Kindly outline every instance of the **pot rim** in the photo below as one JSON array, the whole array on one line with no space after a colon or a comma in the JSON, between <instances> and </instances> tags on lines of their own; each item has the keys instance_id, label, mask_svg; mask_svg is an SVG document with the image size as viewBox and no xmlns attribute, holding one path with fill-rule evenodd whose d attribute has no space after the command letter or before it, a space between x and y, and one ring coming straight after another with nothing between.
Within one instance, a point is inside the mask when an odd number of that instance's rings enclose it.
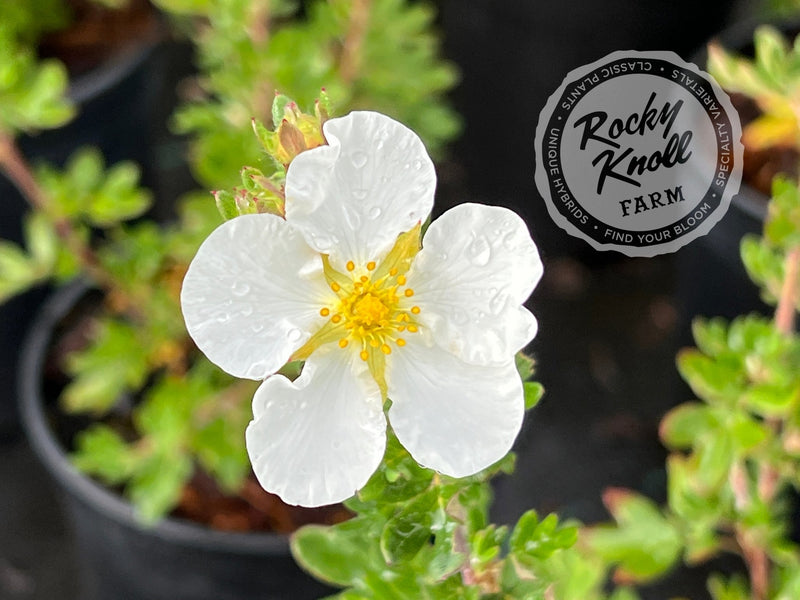
<instances>
[{"instance_id":1,"label":"pot rim","mask_svg":"<svg viewBox=\"0 0 800 600\"><path fill-rule=\"evenodd\" d=\"M46 355L55 326L90 288L81 280L70 283L50 296L38 312L24 340L21 352L17 395L22 424L31 446L50 474L69 494L125 528L193 548L253 555L286 555L289 551L288 537L281 534L260 532L246 533L219 531L168 516L153 526L145 526L137 519L132 505L93 480L80 473L68 459L65 451L54 437L47 423L42 392L42 374Z\"/></svg>"}]
</instances>

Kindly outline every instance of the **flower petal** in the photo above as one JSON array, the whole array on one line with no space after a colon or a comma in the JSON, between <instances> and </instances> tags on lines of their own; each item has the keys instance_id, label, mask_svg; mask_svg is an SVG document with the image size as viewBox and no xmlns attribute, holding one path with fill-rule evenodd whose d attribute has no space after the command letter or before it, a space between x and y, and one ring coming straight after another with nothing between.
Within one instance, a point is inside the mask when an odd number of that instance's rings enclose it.
<instances>
[{"instance_id":1,"label":"flower petal","mask_svg":"<svg viewBox=\"0 0 800 600\"><path fill-rule=\"evenodd\" d=\"M279 369L325 320L319 313L320 308L330 301L333 295L324 280L320 255L307 245L302 235L282 219L270 214L243 215L222 224L201 245L186 274L181 293L181 304L188 331L198 346L209 359L227 372L237 377L261 379Z\"/></svg>"},{"instance_id":2,"label":"flower petal","mask_svg":"<svg viewBox=\"0 0 800 600\"><path fill-rule=\"evenodd\" d=\"M398 236L426 218L432 207L436 181L434 167L420 138L410 129L386 116L375 112L354 112L344 117L330 120L323 125L328 144L302 153L289 166L286 182L286 215L289 222L302 229L309 244L321 253L330 254L333 265L341 271L350 259L360 266L377 259L392 246Z\"/></svg>"},{"instance_id":3,"label":"flower petal","mask_svg":"<svg viewBox=\"0 0 800 600\"><path fill-rule=\"evenodd\" d=\"M479 365L504 363L534 337L537 331L537 322L531 313L522 306L541 277L543 269L537 250L522 219L509 209L475 204L462 204L449 210L432 223L423 239L423 245L408 275L408 284L415 292L412 302L420 307L419 322L430 329L437 343L466 362Z\"/></svg>"},{"instance_id":4,"label":"flower petal","mask_svg":"<svg viewBox=\"0 0 800 600\"><path fill-rule=\"evenodd\" d=\"M380 393L362 361L353 352L343 351L337 347L327 347L314 353L306 363L300 377L293 382L280 375L268 377L257 391L253 402L254 418L246 430L246 444L256 476L265 490L278 494L286 503L304 506L319 506L339 502L350 497L367 482L380 463L385 449L385 421Z\"/></svg>"},{"instance_id":5,"label":"flower petal","mask_svg":"<svg viewBox=\"0 0 800 600\"><path fill-rule=\"evenodd\" d=\"M475 366L467 364L437 346L426 346L419 337L409 336L406 346L393 351L387 363L387 381L392 404L389 410L389 420L400 442L420 464L456 478L474 474L499 460L510 450L522 424L524 409L523 388L513 360L500 366Z\"/></svg>"}]
</instances>

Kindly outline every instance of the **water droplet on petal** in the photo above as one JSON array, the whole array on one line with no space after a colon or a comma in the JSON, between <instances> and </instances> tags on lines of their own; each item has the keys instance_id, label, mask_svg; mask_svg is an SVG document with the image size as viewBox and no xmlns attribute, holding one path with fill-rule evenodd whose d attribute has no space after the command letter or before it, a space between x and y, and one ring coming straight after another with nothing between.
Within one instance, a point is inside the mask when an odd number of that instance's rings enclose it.
<instances>
[{"instance_id":1,"label":"water droplet on petal","mask_svg":"<svg viewBox=\"0 0 800 600\"><path fill-rule=\"evenodd\" d=\"M367 163L368 157L366 153L362 151L355 151L351 156L351 161L354 167L360 169Z\"/></svg>"},{"instance_id":2,"label":"water droplet on petal","mask_svg":"<svg viewBox=\"0 0 800 600\"><path fill-rule=\"evenodd\" d=\"M352 190L352 195L355 199L359 200L363 200L367 197L368 193L368 190L364 188L357 188Z\"/></svg>"},{"instance_id":3,"label":"water droplet on petal","mask_svg":"<svg viewBox=\"0 0 800 600\"><path fill-rule=\"evenodd\" d=\"M331 445L334 450L338 450L341 446L341 442L338 440L333 440Z\"/></svg>"},{"instance_id":4,"label":"water droplet on petal","mask_svg":"<svg viewBox=\"0 0 800 600\"><path fill-rule=\"evenodd\" d=\"M517 231L513 230L505 234L502 239L502 244L504 248L510 251L513 251L515 246Z\"/></svg>"},{"instance_id":5,"label":"water droplet on petal","mask_svg":"<svg viewBox=\"0 0 800 600\"><path fill-rule=\"evenodd\" d=\"M217 317L217 322L222 323L228 322L231 318L229 314L225 313Z\"/></svg>"},{"instance_id":6,"label":"water droplet on petal","mask_svg":"<svg viewBox=\"0 0 800 600\"><path fill-rule=\"evenodd\" d=\"M254 311L253 307L252 306L248 304L249 305L243 305L240 310L241 315L246 317L252 315Z\"/></svg>"},{"instance_id":7,"label":"water droplet on petal","mask_svg":"<svg viewBox=\"0 0 800 600\"><path fill-rule=\"evenodd\" d=\"M505 293L501 292L495 294L491 299L489 303L489 307L492 313L496 315L502 313L509 301L509 296Z\"/></svg>"},{"instance_id":8,"label":"water droplet on petal","mask_svg":"<svg viewBox=\"0 0 800 600\"><path fill-rule=\"evenodd\" d=\"M484 266L489 263L491 256L491 246L488 240L485 236L481 235L471 242L466 250L466 254L469 261L476 266Z\"/></svg>"},{"instance_id":9,"label":"water droplet on petal","mask_svg":"<svg viewBox=\"0 0 800 600\"><path fill-rule=\"evenodd\" d=\"M320 251L325 252L331 248L333 244L331 238L325 235L321 235L317 234L315 240L314 240L317 247Z\"/></svg>"},{"instance_id":10,"label":"water droplet on petal","mask_svg":"<svg viewBox=\"0 0 800 600\"><path fill-rule=\"evenodd\" d=\"M241 297L249 293L251 288L249 284L240 281L236 281L232 286L231 290L234 295Z\"/></svg>"},{"instance_id":11,"label":"water droplet on petal","mask_svg":"<svg viewBox=\"0 0 800 600\"><path fill-rule=\"evenodd\" d=\"M287 332L287 337L290 342L294 342L298 341L302 337L302 333L299 329L295 328L292 329Z\"/></svg>"},{"instance_id":12,"label":"water droplet on petal","mask_svg":"<svg viewBox=\"0 0 800 600\"><path fill-rule=\"evenodd\" d=\"M463 325L468 322L469 318L465 310L459 307L454 307L452 314L452 318L455 323L459 325Z\"/></svg>"},{"instance_id":13,"label":"water droplet on petal","mask_svg":"<svg viewBox=\"0 0 800 600\"><path fill-rule=\"evenodd\" d=\"M382 213L382 211L380 207L375 206L370 209L368 213L368 217L373 220L374 220L380 217Z\"/></svg>"},{"instance_id":14,"label":"water droplet on petal","mask_svg":"<svg viewBox=\"0 0 800 600\"><path fill-rule=\"evenodd\" d=\"M353 207L345 204L343 208L345 221L347 225L350 229L355 230L359 228L361 224L361 216Z\"/></svg>"},{"instance_id":15,"label":"water droplet on petal","mask_svg":"<svg viewBox=\"0 0 800 600\"><path fill-rule=\"evenodd\" d=\"M256 323L252 324L251 328L254 333L259 333L264 329L264 325L260 323Z\"/></svg>"},{"instance_id":16,"label":"water droplet on petal","mask_svg":"<svg viewBox=\"0 0 800 600\"><path fill-rule=\"evenodd\" d=\"M422 161L418 160L415 160L413 164L414 169L419 170L422 168Z\"/></svg>"}]
</instances>

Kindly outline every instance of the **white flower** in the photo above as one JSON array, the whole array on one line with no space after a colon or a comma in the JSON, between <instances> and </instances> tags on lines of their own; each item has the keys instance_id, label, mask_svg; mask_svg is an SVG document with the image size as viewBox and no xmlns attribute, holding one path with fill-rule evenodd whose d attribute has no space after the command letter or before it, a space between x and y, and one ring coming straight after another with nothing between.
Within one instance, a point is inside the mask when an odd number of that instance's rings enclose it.
<instances>
[{"instance_id":1,"label":"white flower","mask_svg":"<svg viewBox=\"0 0 800 600\"><path fill-rule=\"evenodd\" d=\"M327 144L300 154L289 166L286 183L286 220L270 214L242 215L219 226L201 246L185 277L181 298L187 329L207 358L234 376L264 380L256 393L246 443L255 472L262 486L292 504L316 506L345 500L363 486L380 463L386 445L385 398L392 399L387 416L399 440L419 463L455 478L473 474L503 457L510 449L521 426L524 409L523 390L513 356L534 337L538 324L523 304L541 276L543 266L523 221L508 209L472 204L457 205L430 225L420 251L420 223L431 211L436 181L433 165L420 139L402 124L375 112L356 112L324 123ZM289 360L306 359L302 373L294 382L275 372Z\"/></svg>"}]
</instances>

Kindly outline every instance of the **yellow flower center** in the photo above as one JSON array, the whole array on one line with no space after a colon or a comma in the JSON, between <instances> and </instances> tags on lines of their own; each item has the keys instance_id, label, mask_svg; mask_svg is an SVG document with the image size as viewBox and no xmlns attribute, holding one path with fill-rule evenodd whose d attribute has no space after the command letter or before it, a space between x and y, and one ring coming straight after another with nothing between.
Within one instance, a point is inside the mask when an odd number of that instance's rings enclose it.
<instances>
[{"instance_id":1,"label":"yellow flower center","mask_svg":"<svg viewBox=\"0 0 800 600\"><path fill-rule=\"evenodd\" d=\"M346 273L339 272L330 265L327 255L322 256L325 276L331 289L336 295L335 300L319 309L319 315L329 318L326 324L309 339L307 343L293 355L293 360L304 360L317 348L324 344L336 342L341 349L352 347L357 350L361 359L366 362L372 375L385 397L387 388L384 378L386 356L396 349L406 345L406 339L401 335L418 333L421 329L417 319L421 311L419 306L411 304L410 299L415 293L407 284L405 274L419 249L420 225L410 231L399 236L396 244L380 264L370 260L360 268L351 260L346 263Z\"/></svg>"},{"instance_id":2,"label":"yellow flower center","mask_svg":"<svg viewBox=\"0 0 800 600\"><path fill-rule=\"evenodd\" d=\"M405 276L398 274L397 268L392 268L387 272L379 271L372 277L368 275L351 275L356 269L353 263L349 262L346 269L350 272L349 281L339 278L331 284L331 289L337 293L338 301L332 305L323 307L320 311L320 316L330 316L330 324L337 325L336 330L341 336L338 341L341 348L346 348L352 343L361 348L360 357L368 362L374 348L386 355L391 354L393 345L403 347L406 342L399 334L405 331L418 332L418 327L411 317L420 314L420 308L416 306L403 308L400 299L413 296L413 290L406 288L401 291L407 282ZM374 262L368 262L366 272L372 274L376 267Z\"/></svg>"},{"instance_id":3,"label":"yellow flower center","mask_svg":"<svg viewBox=\"0 0 800 600\"><path fill-rule=\"evenodd\" d=\"M348 325L362 329L368 329L378 325L383 325L387 324L387 318L391 311L390 306L396 305L396 299L386 298L386 294L382 294L382 298L372 292L368 292L355 296L351 296L343 301L344 311L348 319Z\"/></svg>"}]
</instances>

